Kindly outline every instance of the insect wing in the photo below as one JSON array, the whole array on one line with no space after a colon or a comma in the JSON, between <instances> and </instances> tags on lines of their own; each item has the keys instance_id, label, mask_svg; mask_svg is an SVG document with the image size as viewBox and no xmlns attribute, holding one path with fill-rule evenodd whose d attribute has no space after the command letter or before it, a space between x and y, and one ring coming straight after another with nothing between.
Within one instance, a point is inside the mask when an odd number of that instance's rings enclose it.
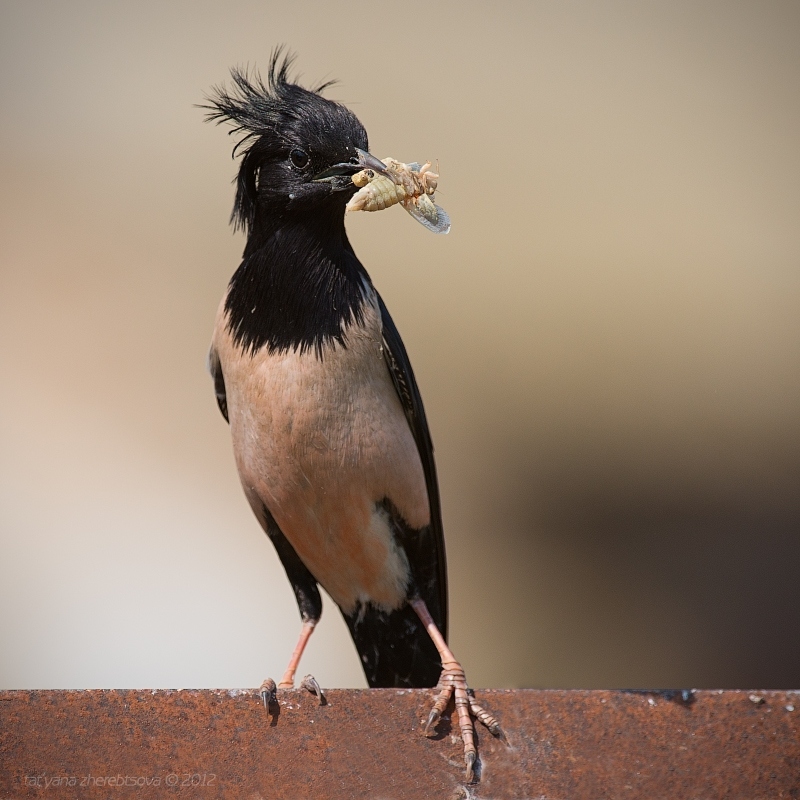
<instances>
[{"instance_id":1,"label":"insect wing","mask_svg":"<svg viewBox=\"0 0 800 800\"><path fill-rule=\"evenodd\" d=\"M438 234L445 234L449 233L451 225L449 215L439 206L431 201L427 195L424 195L419 198L417 203L410 203L404 206L410 215L426 228L431 231Z\"/></svg>"}]
</instances>

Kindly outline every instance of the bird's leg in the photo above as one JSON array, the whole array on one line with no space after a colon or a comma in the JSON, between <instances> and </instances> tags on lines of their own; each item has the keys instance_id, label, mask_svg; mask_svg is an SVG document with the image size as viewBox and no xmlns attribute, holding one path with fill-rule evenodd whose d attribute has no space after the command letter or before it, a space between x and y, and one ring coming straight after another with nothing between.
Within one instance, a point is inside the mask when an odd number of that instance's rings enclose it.
<instances>
[{"instance_id":1,"label":"bird's leg","mask_svg":"<svg viewBox=\"0 0 800 800\"><path fill-rule=\"evenodd\" d=\"M293 689L297 669L309 639L322 614L322 603L316 580L299 557L291 544L286 538L278 526L268 508L259 501L251 501L260 514L259 518L275 548L294 590L303 625L297 643L278 687ZM308 676L301 685L316 694L322 705L324 699L318 684Z\"/></svg>"},{"instance_id":2,"label":"bird's leg","mask_svg":"<svg viewBox=\"0 0 800 800\"><path fill-rule=\"evenodd\" d=\"M276 686L274 681L270 678L265 679L260 688L260 694L264 702L265 708L273 706L277 703L276 688L287 689L294 689L295 674L308 641L316 625L317 619L305 619L298 641L280 683ZM318 698L320 705L326 705L326 698L319 684L312 675L306 675L299 686L308 690Z\"/></svg>"},{"instance_id":3,"label":"bird's leg","mask_svg":"<svg viewBox=\"0 0 800 800\"><path fill-rule=\"evenodd\" d=\"M316 624L316 620L305 620L296 646L281 680L278 685L279 688L294 688L295 675L303 653Z\"/></svg>"},{"instance_id":4,"label":"bird's leg","mask_svg":"<svg viewBox=\"0 0 800 800\"><path fill-rule=\"evenodd\" d=\"M476 703L467 685L464 671L448 646L421 598L416 598L410 602L425 627L440 654L443 669L437 686L440 690L425 726L425 734L429 735L439 720L451 697L455 694L455 706L463 742L467 782L473 779L473 768L477 755L472 717L477 717L495 737L506 739L496 719Z\"/></svg>"}]
</instances>

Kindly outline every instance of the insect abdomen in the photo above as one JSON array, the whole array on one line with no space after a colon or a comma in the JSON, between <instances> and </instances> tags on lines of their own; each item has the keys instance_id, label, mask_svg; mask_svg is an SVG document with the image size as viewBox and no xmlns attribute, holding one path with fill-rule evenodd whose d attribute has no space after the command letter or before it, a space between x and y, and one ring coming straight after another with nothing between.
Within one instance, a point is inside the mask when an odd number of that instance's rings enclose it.
<instances>
[{"instance_id":1,"label":"insect abdomen","mask_svg":"<svg viewBox=\"0 0 800 800\"><path fill-rule=\"evenodd\" d=\"M347 206L347 211L376 211L383 210L404 201L407 195L404 186L396 184L388 177L381 175L374 175L351 199ZM354 184L356 181L354 176Z\"/></svg>"}]
</instances>

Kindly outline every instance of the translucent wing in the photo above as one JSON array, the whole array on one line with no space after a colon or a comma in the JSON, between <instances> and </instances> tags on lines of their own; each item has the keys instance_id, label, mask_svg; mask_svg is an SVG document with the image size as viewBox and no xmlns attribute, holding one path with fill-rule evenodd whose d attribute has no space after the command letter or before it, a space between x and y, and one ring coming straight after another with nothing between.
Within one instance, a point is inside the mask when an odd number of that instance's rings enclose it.
<instances>
[{"instance_id":1,"label":"translucent wing","mask_svg":"<svg viewBox=\"0 0 800 800\"><path fill-rule=\"evenodd\" d=\"M414 219L431 231L438 234L445 234L449 233L451 225L449 216L441 207L437 205L426 195L422 195L414 202L404 203L403 206Z\"/></svg>"}]
</instances>

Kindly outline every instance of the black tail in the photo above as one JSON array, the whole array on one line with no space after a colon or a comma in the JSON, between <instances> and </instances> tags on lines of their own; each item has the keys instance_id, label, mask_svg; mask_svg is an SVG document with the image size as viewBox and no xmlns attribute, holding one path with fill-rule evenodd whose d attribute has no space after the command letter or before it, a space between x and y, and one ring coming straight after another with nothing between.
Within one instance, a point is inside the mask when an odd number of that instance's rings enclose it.
<instances>
[{"instance_id":1,"label":"black tail","mask_svg":"<svg viewBox=\"0 0 800 800\"><path fill-rule=\"evenodd\" d=\"M382 612L369 605L351 616L344 616L359 654L366 677L370 687L431 687L437 684L442 668L438 653L431 639L411 606L406 605L390 613Z\"/></svg>"}]
</instances>

